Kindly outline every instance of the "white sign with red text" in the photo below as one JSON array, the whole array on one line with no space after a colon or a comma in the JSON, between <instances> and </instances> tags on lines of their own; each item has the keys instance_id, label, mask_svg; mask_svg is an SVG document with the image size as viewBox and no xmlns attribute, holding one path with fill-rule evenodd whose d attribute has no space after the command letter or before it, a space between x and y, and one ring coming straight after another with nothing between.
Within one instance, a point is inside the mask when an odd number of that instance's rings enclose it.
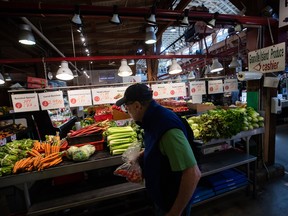
<instances>
[{"instance_id":1,"label":"white sign with red text","mask_svg":"<svg viewBox=\"0 0 288 216\"><path fill-rule=\"evenodd\" d=\"M169 94L170 96L168 97L180 97L187 96L186 87L185 83L173 83L169 85L170 87Z\"/></svg>"},{"instance_id":2,"label":"white sign with red text","mask_svg":"<svg viewBox=\"0 0 288 216\"><path fill-rule=\"evenodd\" d=\"M98 88L92 89L92 97L93 105L106 104L112 103L110 104L116 103L116 101L123 97L127 86L126 87L122 87L104 88Z\"/></svg>"},{"instance_id":3,"label":"white sign with red text","mask_svg":"<svg viewBox=\"0 0 288 216\"><path fill-rule=\"evenodd\" d=\"M39 110L39 106L38 97L37 93L28 93L26 94L12 94L11 96L14 112L22 112L33 111L37 111Z\"/></svg>"},{"instance_id":4,"label":"white sign with red text","mask_svg":"<svg viewBox=\"0 0 288 216\"><path fill-rule=\"evenodd\" d=\"M55 109L62 108L66 107L64 105L63 92L61 91L52 91L54 92L50 92L38 93L40 105L42 110Z\"/></svg>"},{"instance_id":5,"label":"white sign with red text","mask_svg":"<svg viewBox=\"0 0 288 216\"><path fill-rule=\"evenodd\" d=\"M228 92L237 91L238 89L238 80L236 79L225 79L224 82L224 92Z\"/></svg>"},{"instance_id":6,"label":"white sign with red text","mask_svg":"<svg viewBox=\"0 0 288 216\"><path fill-rule=\"evenodd\" d=\"M89 89L84 89L82 90L70 90L66 92L68 93L69 105L71 107L90 106L92 105L91 92L91 90Z\"/></svg>"},{"instance_id":7,"label":"white sign with red text","mask_svg":"<svg viewBox=\"0 0 288 216\"><path fill-rule=\"evenodd\" d=\"M168 98L169 96L169 89L170 91L169 85L171 84L153 84L151 87L153 91L153 98L155 99L159 99Z\"/></svg>"},{"instance_id":8,"label":"white sign with red text","mask_svg":"<svg viewBox=\"0 0 288 216\"><path fill-rule=\"evenodd\" d=\"M261 49L253 51L248 53L248 69L249 71L266 73L284 71L285 69L285 61L286 51L285 42L278 44Z\"/></svg>"},{"instance_id":9,"label":"white sign with red text","mask_svg":"<svg viewBox=\"0 0 288 216\"><path fill-rule=\"evenodd\" d=\"M189 82L190 95L202 95L206 94L206 86L205 81L191 81L193 82Z\"/></svg>"},{"instance_id":10,"label":"white sign with red text","mask_svg":"<svg viewBox=\"0 0 288 216\"><path fill-rule=\"evenodd\" d=\"M224 93L223 92L223 81L221 80L211 80L209 81L208 82L208 94Z\"/></svg>"}]
</instances>

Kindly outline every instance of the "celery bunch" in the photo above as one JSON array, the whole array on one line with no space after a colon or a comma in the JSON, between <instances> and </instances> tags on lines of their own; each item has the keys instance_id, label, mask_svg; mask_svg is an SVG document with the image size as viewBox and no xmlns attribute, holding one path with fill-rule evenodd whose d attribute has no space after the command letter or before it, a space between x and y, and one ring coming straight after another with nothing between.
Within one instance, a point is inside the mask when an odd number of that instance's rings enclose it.
<instances>
[{"instance_id":1,"label":"celery bunch","mask_svg":"<svg viewBox=\"0 0 288 216\"><path fill-rule=\"evenodd\" d=\"M110 150L110 153L113 155L117 155L121 154L133 143L137 141L137 134L133 129L131 126L127 126L123 127L112 127L108 128L104 134L106 135L107 143Z\"/></svg>"}]
</instances>

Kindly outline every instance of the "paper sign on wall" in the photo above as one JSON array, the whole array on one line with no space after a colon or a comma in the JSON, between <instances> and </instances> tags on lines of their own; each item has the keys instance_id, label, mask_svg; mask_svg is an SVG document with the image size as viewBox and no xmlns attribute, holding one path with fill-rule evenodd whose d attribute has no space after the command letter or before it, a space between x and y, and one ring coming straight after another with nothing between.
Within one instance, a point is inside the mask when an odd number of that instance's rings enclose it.
<instances>
[{"instance_id":1,"label":"paper sign on wall","mask_svg":"<svg viewBox=\"0 0 288 216\"><path fill-rule=\"evenodd\" d=\"M30 93L26 94L13 94L11 95L14 112L21 112L34 111L38 111L39 109L38 97L37 93Z\"/></svg>"},{"instance_id":2,"label":"paper sign on wall","mask_svg":"<svg viewBox=\"0 0 288 216\"><path fill-rule=\"evenodd\" d=\"M123 97L127 86L126 87L122 87L104 88L98 88L92 89L93 106L94 105L95 105L111 103L111 104L116 103L116 101Z\"/></svg>"},{"instance_id":3,"label":"paper sign on wall","mask_svg":"<svg viewBox=\"0 0 288 216\"><path fill-rule=\"evenodd\" d=\"M221 80L210 80L212 81L208 81L208 94L224 93L223 92L223 81Z\"/></svg>"},{"instance_id":4,"label":"paper sign on wall","mask_svg":"<svg viewBox=\"0 0 288 216\"><path fill-rule=\"evenodd\" d=\"M64 105L63 92L61 91L52 91L54 92L50 92L38 93L40 105L42 110L55 109L66 107Z\"/></svg>"},{"instance_id":5,"label":"paper sign on wall","mask_svg":"<svg viewBox=\"0 0 288 216\"><path fill-rule=\"evenodd\" d=\"M68 93L69 105L71 107L90 106L92 105L91 92L91 90L89 89L84 89L82 90L70 90L66 92Z\"/></svg>"},{"instance_id":6,"label":"paper sign on wall","mask_svg":"<svg viewBox=\"0 0 288 216\"><path fill-rule=\"evenodd\" d=\"M193 81L189 83L190 95L202 95L206 94L206 88L205 81Z\"/></svg>"},{"instance_id":7,"label":"paper sign on wall","mask_svg":"<svg viewBox=\"0 0 288 216\"><path fill-rule=\"evenodd\" d=\"M224 92L228 92L237 91L238 89L238 80L236 79L225 79L224 82Z\"/></svg>"}]
</instances>

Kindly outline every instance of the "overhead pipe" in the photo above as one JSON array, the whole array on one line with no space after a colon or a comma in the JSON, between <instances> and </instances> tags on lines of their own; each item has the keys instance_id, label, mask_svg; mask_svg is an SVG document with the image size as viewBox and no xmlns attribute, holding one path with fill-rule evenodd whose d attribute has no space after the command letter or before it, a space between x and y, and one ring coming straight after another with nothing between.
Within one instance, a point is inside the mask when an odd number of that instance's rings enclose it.
<instances>
[{"instance_id":1,"label":"overhead pipe","mask_svg":"<svg viewBox=\"0 0 288 216\"><path fill-rule=\"evenodd\" d=\"M62 5L39 3L22 3L6 2L0 1L0 14L8 16L22 16L29 17L27 16L42 17L64 17L71 16L75 9L75 5ZM243 16L223 14L219 14L217 17L217 23L222 24L230 24L236 22L240 24L255 25L259 25L268 26L269 23L272 26L277 26L278 22L276 19L264 17L247 16ZM86 18L93 17L101 17L107 19L107 16L111 16L113 13L113 7L103 6L79 5L80 10L82 16ZM137 8L119 7L118 12L121 16L122 19L142 19L150 13L150 8ZM178 21L181 16L182 18L183 10L173 10L157 9L157 21L159 22L163 21L164 22ZM189 21L191 22L201 20L205 20L213 18L213 13L202 12L194 11L189 11Z\"/></svg>"}]
</instances>

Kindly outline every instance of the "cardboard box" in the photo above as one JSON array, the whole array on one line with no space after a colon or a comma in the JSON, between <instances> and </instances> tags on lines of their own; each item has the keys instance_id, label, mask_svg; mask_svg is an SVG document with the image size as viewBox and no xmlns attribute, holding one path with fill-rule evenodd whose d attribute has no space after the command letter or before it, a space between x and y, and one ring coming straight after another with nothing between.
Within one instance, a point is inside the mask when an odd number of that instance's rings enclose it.
<instances>
[{"instance_id":1,"label":"cardboard box","mask_svg":"<svg viewBox=\"0 0 288 216\"><path fill-rule=\"evenodd\" d=\"M201 113L209 110L214 109L217 107L213 105L201 104L199 104L187 103L187 107L190 109L195 110L198 112L196 113Z\"/></svg>"}]
</instances>

